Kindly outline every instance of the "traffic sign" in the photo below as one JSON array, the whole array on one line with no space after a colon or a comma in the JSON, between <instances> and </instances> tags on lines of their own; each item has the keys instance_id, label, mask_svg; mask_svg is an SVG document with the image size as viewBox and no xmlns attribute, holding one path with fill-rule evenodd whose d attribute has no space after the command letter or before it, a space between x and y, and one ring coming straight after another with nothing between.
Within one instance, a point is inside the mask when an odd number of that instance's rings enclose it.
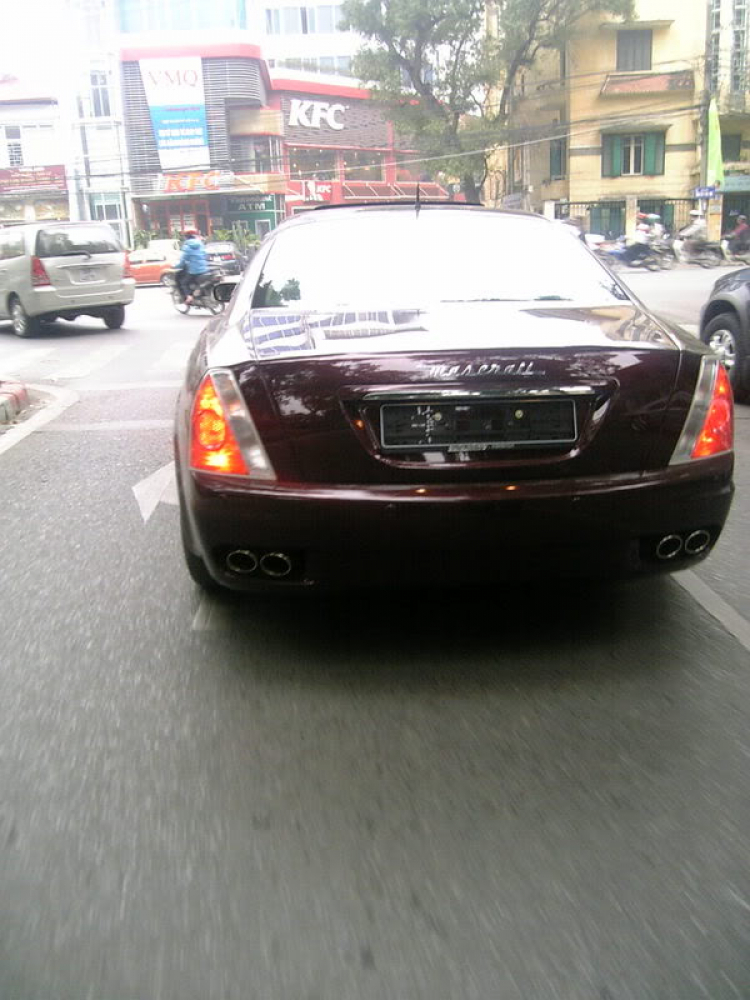
<instances>
[{"instance_id":1,"label":"traffic sign","mask_svg":"<svg viewBox=\"0 0 750 1000\"><path fill-rule=\"evenodd\" d=\"M709 187L697 187L694 191L694 198L701 200L707 200L715 198L717 190L715 186L711 186Z\"/></svg>"}]
</instances>

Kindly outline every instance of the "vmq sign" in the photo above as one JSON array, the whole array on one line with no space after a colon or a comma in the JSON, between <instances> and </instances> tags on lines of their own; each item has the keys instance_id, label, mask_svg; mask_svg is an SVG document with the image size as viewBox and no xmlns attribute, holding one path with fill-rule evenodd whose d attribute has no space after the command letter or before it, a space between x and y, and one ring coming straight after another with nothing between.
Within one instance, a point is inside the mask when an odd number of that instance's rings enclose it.
<instances>
[{"instance_id":1,"label":"vmq sign","mask_svg":"<svg viewBox=\"0 0 750 1000\"><path fill-rule=\"evenodd\" d=\"M202 64L200 57L161 58L140 59L140 71L149 107L154 134L162 168L166 169L200 167L210 165Z\"/></svg>"}]
</instances>

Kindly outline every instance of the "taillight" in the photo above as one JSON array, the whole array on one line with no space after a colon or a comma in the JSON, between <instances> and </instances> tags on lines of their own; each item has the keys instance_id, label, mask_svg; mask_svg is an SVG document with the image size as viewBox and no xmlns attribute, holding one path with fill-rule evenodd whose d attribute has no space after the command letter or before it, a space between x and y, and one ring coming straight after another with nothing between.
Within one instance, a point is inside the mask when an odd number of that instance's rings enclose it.
<instances>
[{"instance_id":1,"label":"taillight","mask_svg":"<svg viewBox=\"0 0 750 1000\"><path fill-rule=\"evenodd\" d=\"M733 447L733 396L730 382L724 365L716 358L705 357L702 362L691 407L680 438L671 460L671 465L710 457L731 451Z\"/></svg>"},{"instance_id":2,"label":"taillight","mask_svg":"<svg viewBox=\"0 0 750 1000\"><path fill-rule=\"evenodd\" d=\"M705 458L731 450L733 446L733 395L728 375L723 364L718 364L710 406L699 435L691 454L692 459Z\"/></svg>"},{"instance_id":3,"label":"taillight","mask_svg":"<svg viewBox=\"0 0 750 1000\"><path fill-rule=\"evenodd\" d=\"M51 285L51 282L47 273L44 265L40 258L36 256L32 256L31 261L31 278L32 286L37 287Z\"/></svg>"},{"instance_id":4,"label":"taillight","mask_svg":"<svg viewBox=\"0 0 750 1000\"><path fill-rule=\"evenodd\" d=\"M128 253L125 253L124 266L124 270L123 277L128 278L133 278L134 276L130 259Z\"/></svg>"},{"instance_id":5,"label":"taillight","mask_svg":"<svg viewBox=\"0 0 750 1000\"><path fill-rule=\"evenodd\" d=\"M193 470L248 477L265 480L275 480L276 476L231 372L224 370L215 370L204 377L194 399L191 418L190 463Z\"/></svg>"}]
</instances>

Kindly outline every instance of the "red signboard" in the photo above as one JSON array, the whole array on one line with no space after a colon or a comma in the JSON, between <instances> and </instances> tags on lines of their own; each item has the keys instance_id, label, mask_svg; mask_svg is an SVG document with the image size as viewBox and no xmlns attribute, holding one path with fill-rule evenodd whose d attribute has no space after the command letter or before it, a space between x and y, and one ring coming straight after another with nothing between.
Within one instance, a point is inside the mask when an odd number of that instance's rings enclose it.
<instances>
[{"instance_id":1,"label":"red signboard","mask_svg":"<svg viewBox=\"0 0 750 1000\"><path fill-rule=\"evenodd\" d=\"M53 190L58 191L67 191L65 167L60 164L50 166L16 167L0 169L0 194L20 194Z\"/></svg>"}]
</instances>

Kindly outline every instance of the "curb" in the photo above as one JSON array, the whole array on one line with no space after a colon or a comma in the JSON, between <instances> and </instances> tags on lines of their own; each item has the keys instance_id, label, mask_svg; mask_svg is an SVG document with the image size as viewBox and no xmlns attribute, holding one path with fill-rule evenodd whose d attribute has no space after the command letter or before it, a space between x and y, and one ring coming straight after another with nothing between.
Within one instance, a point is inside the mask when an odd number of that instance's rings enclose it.
<instances>
[{"instance_id":1,"label":"curb","mask_svg":"<svg viewBox=\"0 0 750 1000\"><path fill-rule=\"evenodd\" d=\"M28 390L23 384L15 380L0 380L0 425L12 424L20 413L30 405Z\"/></svg>"}]
</instances>

